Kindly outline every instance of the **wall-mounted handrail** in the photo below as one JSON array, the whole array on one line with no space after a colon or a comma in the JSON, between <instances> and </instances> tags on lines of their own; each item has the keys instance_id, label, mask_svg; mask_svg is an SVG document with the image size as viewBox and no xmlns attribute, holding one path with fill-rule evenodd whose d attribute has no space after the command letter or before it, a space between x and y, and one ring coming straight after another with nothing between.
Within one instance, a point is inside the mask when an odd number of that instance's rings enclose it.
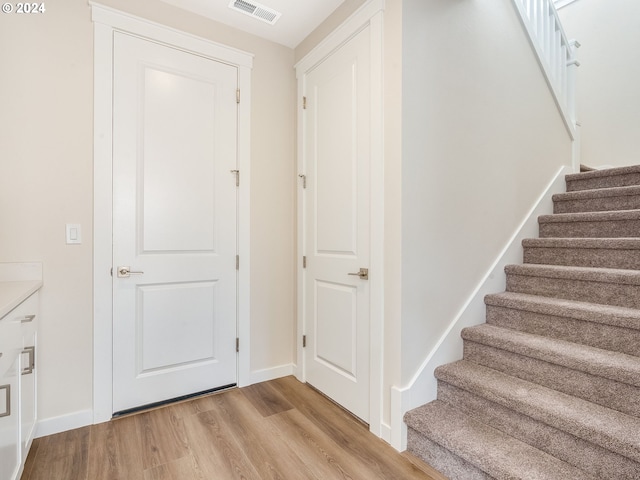
<instances>
[{"instance_id":1,"label":"wall-mounted handrail","mask_svg":"<svg viewBox=\"0 0 640 480\"><path fill-rule=\"evenodd\" d=\"M568 40L563 28L556 9L552 0L513 0L522 22L529 36L530 41L536 53L540 65L544 73L557 105L562 114L566 126L572 138L576 135L575 100L575 85L576 69L579 65L574 51L580 46L578 42Z\"/></svg>"}]
</instances>

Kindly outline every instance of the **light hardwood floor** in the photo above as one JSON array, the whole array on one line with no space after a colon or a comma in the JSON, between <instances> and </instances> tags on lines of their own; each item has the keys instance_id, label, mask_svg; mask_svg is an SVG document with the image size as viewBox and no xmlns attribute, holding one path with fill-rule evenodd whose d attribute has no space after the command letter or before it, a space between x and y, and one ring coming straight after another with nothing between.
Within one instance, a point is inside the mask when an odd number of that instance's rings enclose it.
<instances>
[{"instance_id":1,"label":"light hardwood floor","mask_svg":"<svg viewBox=\"0 0 640 480\"><path fill-rule=\"evenodd\" d=\"M139 480L316 479L320 480L347 479L357 480L398 479L447 480L411 455L398 453L387 444L370 433L365 426L314 390L290 376L240 389L235 389L133 415L102 424L82 428L35 440L21 480Z\"/></svg>"}]
</instances>

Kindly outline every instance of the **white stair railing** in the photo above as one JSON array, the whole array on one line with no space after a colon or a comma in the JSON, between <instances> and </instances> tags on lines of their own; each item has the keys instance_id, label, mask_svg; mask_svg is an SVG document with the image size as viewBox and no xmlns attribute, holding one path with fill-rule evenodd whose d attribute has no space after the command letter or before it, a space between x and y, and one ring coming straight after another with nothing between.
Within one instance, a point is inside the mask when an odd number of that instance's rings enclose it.
<instances>
[{"instance_id":1,"label":"white stair railing","mask_svg":"<svg viewBox=\"0 0 640 480\"><path fill-rule=\"evenodd\" d=\"M564 31L552 0L513 0L529 37L556 103L562 114L566 126L573 139L576 135L575 100L575 85L576 69L579 65L574 51L580 46L578 42L568 40Z\"/></svg>"}]
</instances>

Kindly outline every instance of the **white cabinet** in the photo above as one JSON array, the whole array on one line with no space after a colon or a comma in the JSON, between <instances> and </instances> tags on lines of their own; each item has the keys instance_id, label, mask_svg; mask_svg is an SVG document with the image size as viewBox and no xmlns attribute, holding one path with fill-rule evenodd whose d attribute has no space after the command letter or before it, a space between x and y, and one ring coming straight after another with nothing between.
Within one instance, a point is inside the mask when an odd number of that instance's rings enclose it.
<instances>
[{"instance_id":1,"label":"white cabinet","mask_svg":"<svg viewBox=\"0 0 640 480\"><path fill-rule=\"evenodd\" d=\"M20 353L20 413L21 435L21 448L22 460L25 461L34 436L37 414L36 391L36 371L37 333L36 329L38 316L38 292L32 295L22 304L21 323L22 349Z\"/></svg>"},{"instance_id":2,"label":"white cabinet","mask_svg":"<svg viewBox=\"0 0 640 480\"><path fill-rule=\"evenodd\" d=\"M0 382L0 480L8 480L16 478L20 467L22 454L20 444L20 415L19 400L20 378L20 349L22 341L20 333L20 323L13 321L10 313L0 321Z\"/></svg>"},{"instance_id":3,"label":"white cabinet","mask_svg":"<svg viewBox=\"0 0 640 480\"><path fill-rule=\"evenodd\" d=\"M0 378L0 396L3 398L0 401L0 479L16 479L21 465L21 455L18 432L19 428L19 421L17 404L19 395L19 387L18 383L19 373L19 366L16 357Z\"/></svg>"},{"instance_id":4,"label":"white cabinet","mask_svg":"<svg viewBox=\"0 0 640 480\"><path fill-rule=\"evenodd\" d=\"M38 305L38 292L41 282L20 281L16 282L0 282L0 480L17 480L21 474L34 435L37 416L36 385L36 372Z\"/></svg>"}]
</instances>

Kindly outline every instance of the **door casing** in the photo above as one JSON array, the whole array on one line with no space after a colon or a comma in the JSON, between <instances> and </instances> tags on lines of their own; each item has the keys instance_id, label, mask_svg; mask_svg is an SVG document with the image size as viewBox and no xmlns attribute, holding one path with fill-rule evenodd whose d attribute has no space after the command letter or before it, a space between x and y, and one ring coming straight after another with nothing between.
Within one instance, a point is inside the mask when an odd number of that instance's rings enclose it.
<instances>
[{"instance_id":1,"label":"door casing","mask_svg":"<svg viewBox=\"0 0 640 480\"><path fill-rule=\"evenodd\" d=\"M238 386L250 383L250 285L249 281L250 251L250 149L250 106L252 55L229 47L91 2L94 27L94 209L93 244L94 252L93 275L93 349L93 424L110 420L113 412L112 391L112 369L113 361L112 338L112 276L112 123L113 31L121 31L236 66L239 73L240 100L238 115L238 167L241 172L242 180L238 193L238 253L240 257L238 288L238 337L245 348L240 349L238 359Z\"/></svg>"},{"instance_id":2,"label":"door casing","mask_svg":"<svg viewBox=\"0 0 640 480\"><path fill-rule=\"evenodd\" d=\"M305 80L306 74L357 33L366 27L370 27L370 72L371 113L370 206L371 211L370 232L370 389L370 403L369 426L371 432L390 442L390 426L383 424L383 416L384 292L384 165L383 142L383 20L384 0L371 0L365 4L307 55L295 66L298 85L298 112L303 112L303 99L306 89ZM303 339L305 333L303 295L304 290L303 275L299 274L297 281L297 366L295 375L301 381L305 381L305 369ZM303 241L305 226L305 207L302 183L300 183L297 196L298 212L298 248L297 271L302 273ZM298 163L298 174L304 174L302 138L304 138L304 115L299 113L297 131L298 145L297 149Z\"/></svg>"}]
</instances>

